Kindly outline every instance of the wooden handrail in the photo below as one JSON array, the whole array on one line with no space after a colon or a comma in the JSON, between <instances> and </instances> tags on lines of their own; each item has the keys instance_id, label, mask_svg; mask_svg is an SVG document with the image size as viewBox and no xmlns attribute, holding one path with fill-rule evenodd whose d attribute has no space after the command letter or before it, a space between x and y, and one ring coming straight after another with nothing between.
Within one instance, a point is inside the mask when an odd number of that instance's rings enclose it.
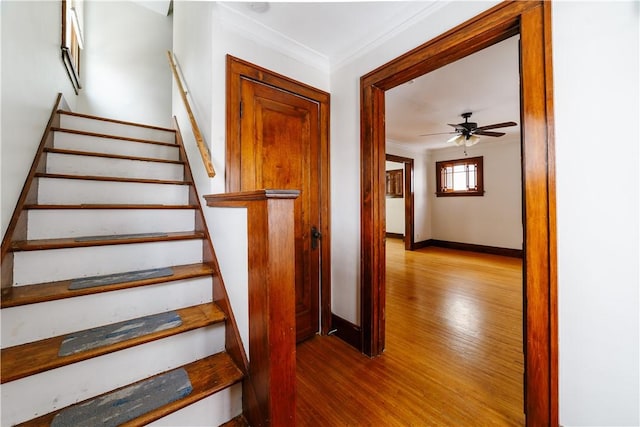
<instances>
[{"instance_id":1,"label":"wooden handrail","mask_svg":"<svg viewBox=\"0 0 640 427\"><path fill-rule=\"evenodd\" d=\"M187 93L184 89L181 78L178 72L174 56L171 51L167 51L167 54L170 65L181 96L191 123L193 133L205 167L209 177L215 177L215 171L212 164L210 152L205 142L187 98Z\"/></svg>"}]
</instances>

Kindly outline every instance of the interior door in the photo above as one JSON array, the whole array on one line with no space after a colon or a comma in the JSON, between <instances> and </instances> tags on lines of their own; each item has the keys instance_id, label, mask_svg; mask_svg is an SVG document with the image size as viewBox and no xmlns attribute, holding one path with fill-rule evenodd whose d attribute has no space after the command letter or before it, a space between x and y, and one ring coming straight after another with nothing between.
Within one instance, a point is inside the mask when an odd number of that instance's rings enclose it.
<instances>
[{"instance_id":1,"label":"interior door","mask_svg":"<svg viewBox=\"0 0 640 427\"><path fill-rule=\"evenodd\" d=\"M320 227L320 183L319 179L320 163L320 107L317 102L281 89L243 77L241 81L240 146L240 190L269 189L300 189L300 195L295 202L295 219L296 336L298 342L311 337L318 332L319 322L320 236L318 231Z\"/></svg>"}]
</instances>

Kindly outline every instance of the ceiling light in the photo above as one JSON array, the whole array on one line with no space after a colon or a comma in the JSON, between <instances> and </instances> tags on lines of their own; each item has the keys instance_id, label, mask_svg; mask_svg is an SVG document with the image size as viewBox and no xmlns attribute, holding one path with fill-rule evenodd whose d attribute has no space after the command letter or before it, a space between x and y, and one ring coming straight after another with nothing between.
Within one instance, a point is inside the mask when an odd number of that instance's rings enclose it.
<instances>
[{"instance_id":1,"label":"ceiling light","mask_svg":"<svg viewBox=\"0 0 640 427\"><path fill-rule=\"evenodd\" d=\"M264 13L268 11L270 7L268 2L249 2L251 3L247 3L247 7L251 10L256 13Z\"/></svg>"},{"instance_id":2,"label":"ceiling light","mask_svg":"<svg viewBox=\"0 0 640 427\"><path fill-rule=\"evenodd\" d=\"M480 139L481 138L475 135L471 135L467 138L466 139L465 146L472 146L479 142Z\"/></svg>"},{"instance_id":3,"label":"ceiling light","mask_svg":"<svg viewBox=\"0 0 640 427\"><path fill-rule=\"evenodd\" d=\"M459 146L464 144L465 139L464 135L460 134L457 135L451 138L446 142L449 143L454 143Z\"/></svg>"},{"instance_id":4,"label":"ceiling light","mask_svg":"<svg viewBox=\"0 0 640 427\"><path fill-rule=\"evenodd\" d=\"M480 141L480 137L473 135L467 135L460 133L449 139L446 143L454 143L459 146L471 146L476 144Z\"/></svg>"}]
</instances>

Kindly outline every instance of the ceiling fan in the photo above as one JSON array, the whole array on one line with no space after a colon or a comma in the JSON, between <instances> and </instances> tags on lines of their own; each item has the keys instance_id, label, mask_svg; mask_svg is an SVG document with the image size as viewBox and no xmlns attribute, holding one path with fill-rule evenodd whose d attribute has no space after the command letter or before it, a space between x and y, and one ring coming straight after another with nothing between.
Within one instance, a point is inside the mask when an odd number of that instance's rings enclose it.
<instances>
[{"instance_id":1,"label":"ceiling fan","mask_svg":"<svg viewBox=\"0 0 640 427\"><path fill-rule=\"evenodd\" d=\"M495 137L499 137L506 134L503 132L488 131L494 129L513 126L518 124L512 121L499 123L478 127L477 123L468 121L472 114L472 112L466 112L461 115L466 121L463 123L447 125L454 127L456 131L450 132L418 135L421 136L426 136L442 134L456 134L446 142L452 142L460 146L464 145L465 147L475 145L480 139L478 135Z\"/></svg>"}]
</instances>

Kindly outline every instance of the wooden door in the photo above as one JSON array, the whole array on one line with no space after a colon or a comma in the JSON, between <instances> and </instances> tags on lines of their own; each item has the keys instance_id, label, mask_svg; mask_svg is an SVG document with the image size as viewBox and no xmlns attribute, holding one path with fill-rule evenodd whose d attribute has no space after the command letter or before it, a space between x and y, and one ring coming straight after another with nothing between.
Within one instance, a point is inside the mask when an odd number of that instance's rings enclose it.
<instances>
[{"instance_id":1,"label":"wooden door","mask_svg":"<svg viewBox=\"0 0 640 427\"><path fill-rule=\"evenodd\" d=\"M311 337L319 331L319 320L320 236L313 231L320 229L320 139L319 104L302 96L250 79L241 78L240 149L240 190L271 189L300 189L300 195L295 202L295 219L296 336L298 342Z\"/></svg>"}]
</instances>

